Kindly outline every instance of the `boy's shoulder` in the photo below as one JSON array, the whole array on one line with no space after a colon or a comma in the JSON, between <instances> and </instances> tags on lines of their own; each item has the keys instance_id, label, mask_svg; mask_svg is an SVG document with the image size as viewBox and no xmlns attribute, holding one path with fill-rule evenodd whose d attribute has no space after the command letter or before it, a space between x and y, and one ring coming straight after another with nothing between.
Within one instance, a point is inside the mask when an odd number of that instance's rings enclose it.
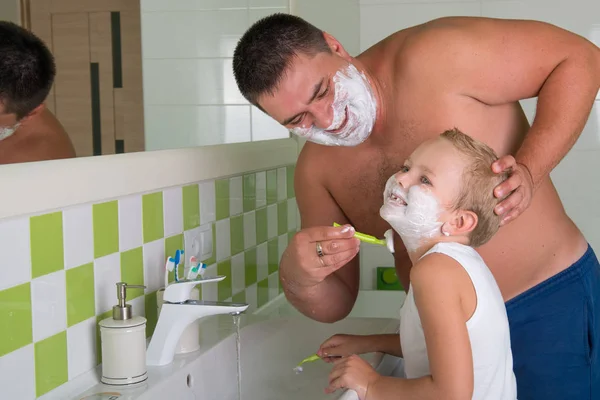
<instances>
[{"instance_id":1,"label":"boy's shoulder","mask_svg":"<svg viewBox=\"0 0 600 400\"><path fill-rule=\"evenodd\" d=\"M410 274L410 278L411 284L426 284L429 286L439 284L448 285L448 281L454 281L464 274L464 269L460 263L453 257L443 252L428 252L415 263L411 269Z\"/></svg>"}]
</instances>

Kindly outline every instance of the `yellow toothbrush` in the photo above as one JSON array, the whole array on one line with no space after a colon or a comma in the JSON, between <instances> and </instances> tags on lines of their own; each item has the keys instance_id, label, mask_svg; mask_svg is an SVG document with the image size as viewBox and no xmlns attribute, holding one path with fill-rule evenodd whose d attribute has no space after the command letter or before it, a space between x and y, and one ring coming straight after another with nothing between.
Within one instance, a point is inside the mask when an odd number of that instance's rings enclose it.
<instances>
[{"instance_id":1,"label":"yellow toothbrush","mask_svg":"<svg viewBox=\"0 0 600 400\"><path fill-rule=\"evenodd\" d=\"M298 373L302 372L303 370L302 364L309 362L311 362L316 361L322 359L316 354L310 355L312 356L307 357L300 362L294 369L295 372Z\"/></svg>"},{"instance_id":2,"label":"yellow toothbrush","mask_svg":"<svg viewBox=\"0 0 600 400\"><path fill-rule=\"evenodd\" d=\"M355 232L354 237L358 239L363 242L377 245L386 246L391 253L394 253L394 247L392 231L391 228L385 232L385 239L379 239L373 236L359 232ZM341 225L335 222L333 224L334 227L340 227Z\"/></svg>"}]
</instances>

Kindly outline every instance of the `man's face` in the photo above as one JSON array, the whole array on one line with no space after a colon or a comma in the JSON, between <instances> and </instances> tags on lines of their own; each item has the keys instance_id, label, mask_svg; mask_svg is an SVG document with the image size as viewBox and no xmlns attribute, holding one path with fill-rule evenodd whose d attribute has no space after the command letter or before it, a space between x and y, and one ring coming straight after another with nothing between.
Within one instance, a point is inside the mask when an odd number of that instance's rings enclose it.
<instances>
[{"instance_id":1,"label":"man's face","mask_svg":"<svg viewBox=\"0 0 600 400\"><path fill-rule=\"evenodd\" d=\"M370 134L376 118L376 100L372 89L365 75L356 69L349 61L337 54L323 52L313 56L301 54L295 57L272 95L266 94L258 99L259 104L269 115L296 134L316 143L327 145L355 146L363 142Z\"/></svg>"}]
</instances>

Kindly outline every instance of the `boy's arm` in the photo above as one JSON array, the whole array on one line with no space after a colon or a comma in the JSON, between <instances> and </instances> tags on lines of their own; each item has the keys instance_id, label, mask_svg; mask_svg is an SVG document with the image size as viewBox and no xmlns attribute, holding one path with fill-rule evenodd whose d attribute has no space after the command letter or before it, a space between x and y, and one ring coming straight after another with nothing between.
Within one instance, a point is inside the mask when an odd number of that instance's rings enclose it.
<instances>
[{"instance_id":1,"label":"boy's arm","mask_svg":"<svg viewBox=\"0 0 600 400\"><path fill-rule=\"evenodd\" d=\"M473 390L473 369L471 348L461 301L460 287L462 282L469 279L465 270L454 260L442 254L431 254L422 259L411 271L411 284L425 335L431 375L417 379L402 379L386 377L380 377L367 388L367 399L396 399L400 393L406 399L438 399L442 398L463 399L471 399Z\"/></svg>"},{"instance_id":2,"label":"boy's arm","mask_svg":"<svg viewBox=\"0 0 600 400\"><path fill-rule=\"evenodd\" d=\"M352 335L338 334L331 337L324 342L320 347L317 353L320 357L326 360L336 357L343 357L355 354L361 354L373 352L380 352L393 355L398 357L402 357L402 353L400 343L399 334L360 335Z\"/></svg>"}]
</instances>

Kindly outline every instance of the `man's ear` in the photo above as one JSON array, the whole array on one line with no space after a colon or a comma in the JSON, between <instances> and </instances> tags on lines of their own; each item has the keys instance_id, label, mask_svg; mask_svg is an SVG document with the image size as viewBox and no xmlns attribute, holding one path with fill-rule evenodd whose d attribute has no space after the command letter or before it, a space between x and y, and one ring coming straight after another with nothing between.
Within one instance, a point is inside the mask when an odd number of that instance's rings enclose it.
<instances>
[{"instance_id":1,"label":"man's ear","mask_svg":"<svg viewBox=\"0 0 600 400\"><path fill-rule=\"evenodd\" d=\"M475 212L469 211L460 210L447 222L442 226L443 231L453 236L458 235L464 235L469 233L473 231L477 225L478 218Z\"/></svg>"},{"instance_id":2,"label":"man's ear","mask_svg":"<svg viewBox=\"0 0 600 400\"><path fill-rule=\"evenodd\" d=\"M349 61L351 57L344 48L342 44L334 37L330 34L326 32L322 32L325 40L329 46L332 52Z\"/></svg>"}]
</instances>

